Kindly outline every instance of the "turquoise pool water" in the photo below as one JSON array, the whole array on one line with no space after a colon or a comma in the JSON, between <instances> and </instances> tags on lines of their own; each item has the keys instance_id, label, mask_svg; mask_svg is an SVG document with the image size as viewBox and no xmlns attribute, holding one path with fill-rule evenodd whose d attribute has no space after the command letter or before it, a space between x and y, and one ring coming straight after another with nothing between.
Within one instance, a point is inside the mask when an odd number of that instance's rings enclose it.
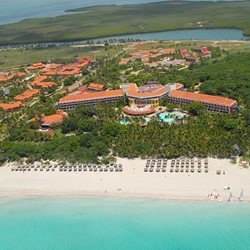
<instances>
[{"instance_id":1,"label":"turquoise pool water","mask_svg":"<svg viewBox=\"0 0 250 250\"><path fill-rule=\"evenodd\" d=\"M170 118L166 117L169 115L174 115L178 117L178 118L182 117L180 116L180 112L176 112L174 111L172 112L166 112L159 114L159 119L165 122L170 123L176 120L176 119L172 117Z\"/></svg>"},{"instance_id":2,"label":"turquoise pool water","mask_svg":"<svg viewBox=\"0 0 250 250\"><path fill-rule=\"evenodd\" d=\"M167 118L168 115L174 115L178 117L178 118L182 117L180 116L180 112L173 111L171 112L166 112L159 114L159 119L165 122L170 123L176 120L175 118L171 117L172 118ZM129 122L124 119L123 119L119 121L120 124L125 125L129 124ZM151 118L147 117L146 117L143 119L147 122L150 122Z\"/></svg>"},{"instance_id":3,"label":"turquoise pool water","mask_svg":"<svg viewBox=\"0 0 250 250\"><path fill-rule=\"evenodd\" d=\"M125 125L129 123L129 122L124 119L119 121L120 124Z\"/></svg>"},{"instance_id":4,"label":"turquoise pool water","mask_svg":"<svg viewBox=\"0 0 250 250\"><path fill-rule=\"evenodd\" d=\"M148 200L131 200L95 198L52 197L54 198L6 198L0 199L0 250L7 250L133 250L223 250L227 249L234 250L250 249L250 204L238 203L183 202Z\"/></svg>"}]
</instances>

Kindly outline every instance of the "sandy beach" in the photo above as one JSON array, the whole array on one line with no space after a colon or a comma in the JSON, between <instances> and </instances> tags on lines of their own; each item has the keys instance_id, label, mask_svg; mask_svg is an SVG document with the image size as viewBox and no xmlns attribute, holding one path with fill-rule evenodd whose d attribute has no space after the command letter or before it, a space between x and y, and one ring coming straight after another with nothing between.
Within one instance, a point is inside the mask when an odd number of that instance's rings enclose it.
<instances>
[{"instance_id":1,"label":"sandy beach","mask_svg":"<svg viewBox=\"0 0 250 250\"><path fill-rule=\"evenodd\" d=\"M241 192L242 188L244 189L243 202L250 201L250 181L249 183L250 170L235 164L231 164L229 159L220 159L208 158L208 164L209 172L205 174L204 167L202 167L202 172L198 173L196 168L195 173L177 172L170 172L170 159L167 163L166 172L149 172L144 172L146 160L140 159L126 159L118 158L117 163L123 164L123 172L73 172L60 172L57 168L54 172L50 171L33 171L28 172L16 171L11 171L12 164L7 164L0 168L0 196L44 196L61 195L84 196L99 196L116 197L164 199L191 200L203 200L211 202L218 202L218 198L211 201L210 195L219 195L222 202L226 202L230 191L232 194L231 202L237 202ZM230 190L225 190L225 186L230 186ZM218 170L222 171L220 175L215 172Z\"/></svg>"}]
</instances>

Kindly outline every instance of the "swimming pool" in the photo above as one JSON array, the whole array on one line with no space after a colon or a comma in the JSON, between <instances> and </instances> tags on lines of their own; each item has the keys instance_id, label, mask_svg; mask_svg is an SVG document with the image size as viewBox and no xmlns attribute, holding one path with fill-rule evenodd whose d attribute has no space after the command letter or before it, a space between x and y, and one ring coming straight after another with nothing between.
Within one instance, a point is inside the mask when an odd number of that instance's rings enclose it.
<instances>
[{"instance_id":1,"label":"swimming pool","mask_svg":"<svg viewBox=\"0 0 250 250\"><path fill-rule=\"evenodd\" d=\"M130 123L130 122L125 119L121 120L118 122L123 125L126 125Z\"/></svg>"},{"instance_id":2,"label":"swimming pool","mask_svg":"<svg viewBox=\"0 0 250 250\"><path fill-rule=\"evenodd\" d=\"M182 117L182 112L180 111L167 111L162 113L161 112L158 116L158 119L162 121L167 123L171 123L175 121L177 117L178 119ZM129 124L130 122L125 119L119 121L120 124L125 125ZM149 117L144 117L144 119L146 122L150 122L151 118ZM185 114L184 116L186 116Z\"/></svg>"},{"instance_id":3,"label":"swimming pool","mask_svg":"<svg viewBox=\"0 0 250 250\"><path fill-rule=\"evenodd\" d=\"M165 122L170 123L176 120L176 118L181 118L180 112L178 111L179 112L174 111L170 112L169 111L159 114L159 119Z\"/></svg>"}]
</instances>

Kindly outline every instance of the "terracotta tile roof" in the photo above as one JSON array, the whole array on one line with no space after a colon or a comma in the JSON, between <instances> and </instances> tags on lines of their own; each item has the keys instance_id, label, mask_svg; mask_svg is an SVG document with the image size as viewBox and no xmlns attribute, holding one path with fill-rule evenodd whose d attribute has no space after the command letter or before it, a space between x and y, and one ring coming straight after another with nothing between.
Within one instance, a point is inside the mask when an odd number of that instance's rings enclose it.
<instances>
[{"instance_id":1,"label":"terracotta tile roof","mask_svg":"<svg viewBox=\"0 0 250 250\"><path fill-rule=\"evenodd\" d=\"M142 58L142 62L148 62L150 57L148 56L143 56Z\"/></svg>"},{"instance_id":2,"label":"terracotta tile roof","mask_svg":"<svg viewBox=\"0 0 250 250\"><path fill-rule=\"evenodd\" d=\"M95 83L91 83L88 85L88 89L100 91L104 88L104 85Z\"/></svg>"},{"instance_id":3,"label":"terracotta tile roof","mask_svg":"<svg viewBox=\"0 0 250 250\"><path fill-rule=\"evenodd\" d=\"M60 99L59 103L64 103L77 101L86 100L100 99L107 98L117 97L121 97L123 96L123 92L120 88L119 90L113 90L94 92L87 92L79 94L73 95L68 95Z\"/></svg>"},{"instance_id":4,"label":"terracotta tile roof","mask_svg":"<svg viewBox=\"0 0 250 250\"><path fill-rule=\"evenodd\" d=\"M45 82L43 81L47 79L47 76L37 76L31 84L32 86L36 86L44 88L52 87L53 86L57 84L54 82Z\"/></svg>"},{"instance_id":5,"label":"terracotta tile roof","mask_svg":"<svg viewBox=\"0 0 250 250\"><path fill-rule=\"evenodd\" d=\"M183 88L184 86L184 85L180 83L176 83L176 90L179 90Z\"/></svg>"},{"instance_id":6,"label":"terracotta tile roof","mask_svg":"<svg viewBox=\"0 0 250 250\"><path fill-rule=\"evenodd\" d=\"M57 72L55 71L48 71L44 73L44 75L49 76L53 76L57 74Z\"/></svg>"},{"instance_id":7,"label":"terracotta tile roof","mask_svg":"<svg viewBox=\"0 0 250 250\"><path fill-rule=\"evenodd\" d=\"M47 66L45 64L41 63L36 63L34 64L33 64L27 68L30 70L33 70L45 68Z\"/></svg>"},{"instance_id":8,"label":"terracotta tile roof","mask_svg":"<svg viewBox=\"0 0 250 250\"><path fill-rule=\"evenodd\" d=\"M170 94L169 93L169 97L178 98L189 100L193 101L202 102L220 105L227 106L229 107L237 103L235 100L223 97L210 95L194 93L193 92L189 92L177 90L172 90Z\"/></svg>"},{"instance_id":9,"label":"terracotta tile roof","mask_svg":"<svg viewBox=\"0 0 250 250\"><path fill-rule=\"evenodd\" d=\"M40 82L35 85L42 88L47 88L55 86L57 84L54 82Z\"/></svg>"},{"instance_id":10,"label":"terracotta tile roof","mask_svg":"<svg viewBox=\"0 0 250 250\"><path fill-rule=\"evenodd\" d=\"M154 98L159 97L165 94L167 94L167 91L165 87L164 86L154 91L150 92L138 92L138 89L136 84L130 83L129 85L129 89L127 91L127 95L128 97L143 98Z\"/></svg>"},{"instance_id":11,"label":"terracotta tile roof","mask_svg":"<svg viewBox=\"0 0 250 250\"><path fill-rule=\"evenodd\" d=\"M69 116L64 112L60 110L57 110L57 113L52 115L47 116L43 116L40 120L41 123L45 125L49 125L62 123L64 119L65 118Z\"/></svg>"},{"instance_id":12,"label":"terracotta tile roof","mask_svg":"<svg viewBox=\"0 0 250 250\"><path fill-rule=\"evenodd\" d=\"M35 78L33 82L35 83L36 82L41 82L47 79L47 76L38 76L36 77Z\"/></svg>"},{"instance_id":13,"label":"terracotta tile roof","mask_svg":"<svg viewBox=\"0 0 250 250\"><path fill-rule=\"evenodd\" d=\"M75 68L69 69L71 68L66 68L60 71L57 71L56 74L61 75L68 76L72 75L79 74L80 70L80 68Z\"/></svg>"},{"instance_id":14,"label":"terracotta tile roof","mask_svg":"<svg viewBox=\"0 0 250 250\"><path fill-rule=\"evenodd\" d=\"M16 77L20 78L26 75L24 74L26 73L20 72L15 72L17 73L13 73L8 75L4 75L0 77L0 82L6 82L11 80L15 78Z\"/></svg>"},{"instance_id":15,"label":"terracotta tile roof","mask_svg":"<svg viewBox=\"0 0 250 250\"><path fill-rule=\"evenodd\" d=\"M120 61L119 64L119 65L123 65L127 63L127 61L128 60L124 59Z\"/></svg>"},{"instance_id":16,"label":"terracotta tile roof","mask_svg":"<svg viewBox=\"0 0 250 250\"><path fill-rule=\"evenodd\" d=\"M38 95L39 91L38 89L30 89L26 91L22 94L15 96L15 100L18 101L24 101L32 98L37 95Z\"/></svg>"},{"instance_id":17,"label":"terracotta tile roof","mask_svg":"<svg viewBox=\"0 0 250 250\"><path fill-rule=\"evenodd\" d=\"M1 108L6 111L11 111L21 108L22 105L23 104L19 101L15 102L5 103L0 104L0 108Z\"/></svg>"}]
</instances>

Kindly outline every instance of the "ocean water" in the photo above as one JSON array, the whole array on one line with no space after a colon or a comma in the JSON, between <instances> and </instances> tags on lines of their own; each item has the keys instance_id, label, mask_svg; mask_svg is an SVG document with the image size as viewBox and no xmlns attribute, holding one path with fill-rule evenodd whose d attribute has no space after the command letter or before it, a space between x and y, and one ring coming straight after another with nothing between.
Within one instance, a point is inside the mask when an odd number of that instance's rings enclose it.
<instances>
[{"instance_id":1,"label":"ocean water","mask_svg":"<svg viewBox=\"0 0 250 250\"><path fill-rule=\"evenodd\" d=\"M83 7L99 5L118 4L120 5L125 4L135 4L153 2L159 2L165 0L91 0L70 0L72 1L64 0L5 0L0 0L0 24L13 23L25 19L41 17L51 17L60 15L65 14L64 10ZM207 1L205 0L197 0L200 1ZM233 1L231 0L223 0L226 1Z\"/></svg>"},{"instance_id":2,"label":"ocean water","mask_svg":"<svg viewBox=\"0 0 250 250\"><path fill-rule=\"evenodd\" d=\"M250 249L250 204L238 203L227 204L208 202L182 202L147 200L131 200L96 198L68 198L6 198L0 199L0 250L7 250L87 250L161 250L170 249L190 250L195 249L199 250Z\"/></svg>"}]
</instances>

